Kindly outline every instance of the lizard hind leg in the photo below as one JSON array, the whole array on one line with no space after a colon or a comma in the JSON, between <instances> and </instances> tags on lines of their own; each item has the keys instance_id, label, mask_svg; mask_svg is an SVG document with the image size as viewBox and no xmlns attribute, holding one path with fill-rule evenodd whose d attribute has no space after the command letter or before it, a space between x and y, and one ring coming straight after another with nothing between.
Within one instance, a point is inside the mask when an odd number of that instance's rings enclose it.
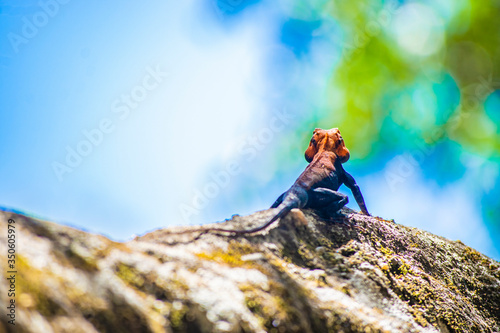
<instances>
[{"instance_id":1,"label":"lizard hind leg","mask_svg":"<svg viewBox=\"0 0 500 333\"><path fill-rule=\"evenodd\" d=\"M343 214L339 211L348 203L348 198L346 195L345 197L339 200L340 201L333 202L329 205L324 208L323 211L330 216L341 215Z\"/></svg>"},{"instance_id":2,"label":"lizard hind leg","mask_svg":"<svg viewBox=\"0 0 500 333\"><path fill-rule=\"evenodd\" d=\"M310 208L316 209L320 214L322 216L326 218L335 218L342 217L340 211L349 201L347 196L337 191L332 190L327 188L317 188L313 190L311 203L310 204Z\"/></svg>"}]
</instances>

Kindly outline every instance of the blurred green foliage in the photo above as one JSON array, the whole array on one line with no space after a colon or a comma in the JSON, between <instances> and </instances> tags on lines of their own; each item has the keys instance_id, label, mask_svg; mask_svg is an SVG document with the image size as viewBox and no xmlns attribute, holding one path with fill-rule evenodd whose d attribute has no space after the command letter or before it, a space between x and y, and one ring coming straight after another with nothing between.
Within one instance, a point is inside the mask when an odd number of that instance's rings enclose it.
<instances>
[{"instance_id":1,"label":"blurred green foliage","mask_svg":"<svg viewBox=\"0 0 500 333\"><path fill-rule=\"evenodd\" d=\"M375 175L376 180L370 186L387 186L371 192L393 191L386 196L393 199L405 191L419 191L407 178L415 176L411 182L421 182L427 194L433 194L426 202L437 202L448 205L439 213L444 214L458 201L448 197L457 193L470 206L458 208L446 222L450 228L455 227L454 218L462 219L455 224L464 226L471 218L479 226L481 216L494 243L500 244L500 60L500 0L476 2L469 0L406 1L361 0L352 2L336 0L279 1L277 12L282 13L279 41L295 60L272 53L270 68L279 68L269 76L273 88L269 94L277 106L288 105L296 115L293 127L298 135L277 141L278 147L265 158L274 161L263 173L269 175L273 169L276 188L269 189L269 193L277 193L289 186L304 167L306 161L297 158L297 152L304 152L314 128L339 128L352 155L347 169L356 176ZM396 175L404 179L400 188L393 189L388 178L392 165L399 163L403 170L406 164L411 166L411 175ZM405 207L395 207L394 211L407 209L411 206L424 207L422 203L408 201ZM363 190L368 191L370 184L364 184ZM262 182L253 190L258 192ZM249 180L257 172L252 170Z\"/></svg>"},{"instance_id":2,"label":"blurred green foliage","mask_svg":"<svg viewBox=\"0 0 500 333\"><path fill-rule=\"evenodd\" d=\"M353 163L360 160L366 173L384 167L378 165L403 152L410 152L419 163L425 177L442 184L459 180L469 169L475 169L476 178L471 182L471 200L478 198L481 203L483 216L490 228L500 232L500 185L498 173L500 158L500 138L499 134L500 114L500 1L492 0L478 2L465 0L415 1L389 1L367 0L349 2L337 1L302 1L294 7L291 16L305 21L333 19L340 28L340 37L333 39L340 56L332 73L326 96L327 103L314 113L325 115L311 119L300 130L308 133L305 127L339 127L350 149L355 152L352 157ZM494 172L482 172L487 169Z\"/></svg>"},{"instance_id":3,"label":"blurred green foliage","mask_svg":"<svg viewBox=\"0 0 500 333\"><path fill-rule=\"evenodd\" d=\"M339 105L338 101L331 101L332 110L342 108L346 116L339 120L336 112L331 112L331 122L345 131L347 140L361 159L387 149L388 144L410 149L421 140L433 146L442 140L449 139L460 144L463 149L490 159L498 159L500 144L495 121L498 117L498 104L493 102L489 110L485 110L485 100L496 89L500 88L500 28L497 21L500 16L500 2L457 2L448 6L446 15L440 15L440 2L414 3L403 3L372 1L360 1L355 5L335 0L329 8L331 14L344 27L345 39L353 42L344 47L342 58L332 78L331 89L341 93L343 104ZM420 25L432 25L426 36L419 37L419 31L410 31L399 38L429 38L431 43L440 43L439 35L443 35L444 39L439 47L422 44L421 49L404 48L393 35L396 29L405 30L404 24L415 25L414 29L427 30ZM402 7L411 4L410 14L400 19ZM438 22L428 22L427 11L434 12ZM424 47L437 48L428 54ZM442 134L433 137L435 131Z\"/></svg>"}]
</instances>

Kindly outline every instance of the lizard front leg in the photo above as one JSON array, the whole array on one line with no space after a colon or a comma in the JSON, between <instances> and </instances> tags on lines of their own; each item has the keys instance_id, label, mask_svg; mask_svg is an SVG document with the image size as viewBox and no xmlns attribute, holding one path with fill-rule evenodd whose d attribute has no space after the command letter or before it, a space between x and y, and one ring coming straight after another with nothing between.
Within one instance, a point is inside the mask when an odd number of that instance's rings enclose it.
<instances>
[{"instance_id":1,"label":"lizard front leg","mask_svg":"<svg viewBox=\"0 0 500 333\"><path fill-rule=\"evenodd\" d=\"M345 179L344 183L352 192L355 199L363 214L370 216L365 204L364 199L359 188L359 187L352 176L348 173L344 171L344 177Z\"/></svg>"}]
</instances>

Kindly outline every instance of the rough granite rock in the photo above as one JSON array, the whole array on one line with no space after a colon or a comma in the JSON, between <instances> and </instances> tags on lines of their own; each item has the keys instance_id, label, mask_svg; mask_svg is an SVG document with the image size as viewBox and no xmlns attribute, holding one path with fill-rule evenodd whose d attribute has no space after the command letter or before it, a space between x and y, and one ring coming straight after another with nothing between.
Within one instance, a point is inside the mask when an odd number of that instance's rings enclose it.
<instances>
[{"instance_id":1,"label":"rough granite rock","mask_svg":"<svg viewBox=\"0 0 500 333\"><path fill-rule=\"evenodd\" d=\"M0 211L0 244L2 272L6 272L7 232L7 219L15 220L17 248L16 269L16 326L8 325L6 315L8 280L0 279L1 332L237 332L500 332L500 264L458 241L451 241L418 229L407 227L375 217L367 217L344 208L347 218L334 221L322 219L310 210L295 210L263 232L245 237L234 237L218 234L194 234L172 235L168 233L190 229L181 227L158 230L124 243L117 243L99 235L5 211ZM245 228L263 223L277 211L270 209L247 216L236 216L220 225L229 228Z\"/></svg>"}]
</instances>

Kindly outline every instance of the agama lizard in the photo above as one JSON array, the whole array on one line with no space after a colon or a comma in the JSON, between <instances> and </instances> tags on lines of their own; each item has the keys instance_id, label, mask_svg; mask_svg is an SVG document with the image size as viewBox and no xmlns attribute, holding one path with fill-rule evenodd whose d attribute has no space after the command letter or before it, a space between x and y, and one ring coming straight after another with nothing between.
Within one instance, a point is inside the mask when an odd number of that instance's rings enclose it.
<instances>
[{"instance_id":1,"label":"agama lizard","mask_svg":"<svg viewBox=\"0 0 500 333\"><path fill-rule=\"evenodd\" d=\"M242 230L235 230L219 228L211 228L185 231L172 234L178 234L202 231L206 233L211 231L232 233L240 235L258 232L266 228L278 219L284 216L295 208L309 208L317 210L328 216L335 216L339 210L348 203L348 197L337 191L342 184L346 185L352 192L363 214L369 215L361 192L353 177L343 169L342 163L346 163L351 156L337 127L327 130L316 128L313 133L309 146L305 152L305 157L309 164L288 191L280 195L270 208L278 208L279 212L266 223L254 228Z\"/></svg>"}]
</instances>

